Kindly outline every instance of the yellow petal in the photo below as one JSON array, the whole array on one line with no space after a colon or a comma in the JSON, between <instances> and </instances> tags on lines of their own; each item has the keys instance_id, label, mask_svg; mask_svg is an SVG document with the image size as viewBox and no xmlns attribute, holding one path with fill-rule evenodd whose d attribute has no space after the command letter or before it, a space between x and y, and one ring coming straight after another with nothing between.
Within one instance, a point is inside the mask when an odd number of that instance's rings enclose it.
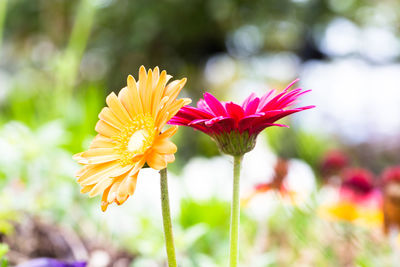
<instances>
[{"instance_id":1,"label":"yellow petal","mask_svg":"<svg viewBox=\"0 0 400 267\"><path fill-rule=\"evenodd\" d=\"M161 109L160 104L162 95L163 95L164 90L166 82L166 75L167 77L166 71L162 71L161 74L161 75L156 86L153 94L152 107L152 113L151 113L153 117L156 117L157 115L158 110Z\"/></svg>"},{"instance_id":2,"label":"yellow petal","mask_svg":"<svg viewBox=\"0 0 400 267\"><path fill-rule=\"evenodd\" d=\"M127 81L129 95L129 99L132 101L134 110L135 110L135 114L138 114L143 113L142 103L140 97L137 86L137 84L133 76L129 75Z\"/></svg>"},{"instance_id":3,"label":"yellow petal","mask_svg":"<svg viewBox=\"0 0 400 267\"><path fill-rule=\"evenodd\" d=\"M187 98L183 98L185 99L181 99L177 100L169 106L168 105L167 112L169 113L169 117L167 119L168 122L182 107L188 103L188 102ZM189 104L191 102L190 100Z\"/></svg>"},{"instance_id":4,"label":"yellow petal","mask_svg":"<svg viewBox=\"0 0 400 267\"><path fill-rule=\"evenodd\" d=\"M129 114L118 98L114 92L113 92L107 96L106 101L107 104L116 117L124 123L124 124L132 122L131 121Z\"/></svg>"},{"instance_id":5,"label":"yellow petal","mask_svg":"<svg viewBox=\"0 0 400 267\"><path fill-rule=\"evenodd\" d=\"M166 86L166 87L164 91L163 97L164 96L170 96L172 92L173 92L177 89L178 83L179 85L180 80L175 80L171 82Z\"/></svg>"},{"instance_id":6,"label":"yellow petal","mask_svg":"<svg viewBox=\"0 0 400 267\"><path fill-rule=\"evenodd\" d=\"M146 112L145 100L146 98L145 92L146 86L146 82L147 76L146 71L144 67L145 66L141 66L139 70L139 85L138 87L143 108L143 112Z\"/></svg>"},{"instance_id":7,"label":"yellow petal","mask_svg":"<svg viewBox=\"0 0 400 267\"><path fill-rule=\"evenodd\" d=\"M76 172L75 177L79 177L85 174L92 166L88 165L86 165L80 169ZM80 154L80 153L76 155L79 155L78 157L80 157Z\"/></svg>"},{"instance_id":8,"label":"yellow petal","mask_svg":"<svg viewBox=\"0 0 400 267\"><path fill-rule=\"evenodd\" d=\"M94 183L93 185L85 186L81 188L80 192L83 194L85 194L91 191L95 185Z\"/></svg>"},{"instance_id":9,"label":"yellow petal","mask_svg":"<svg viewBox=\"0 0 400 267\"><path fill-rule=\"evenodd\" d=\"M93 139L93 140L89 148L91 149L96 148L110 148L115 147L115 144L113 140L99 134Z\"/></svg>"},{"instance_id":10,"label":"yellow petal","mask_svg":"<svg viewBox=\"0 0 400 267\"><path fill-rule=\"evenodd\" d=\"M165 111L164 112L160 112L160 115L156 122L157 128L158 128L160 132L168 121L168 119L170 116L169 112Z\"/></svg>"},{"instance_id":11,"label":"yellow petal","mask_svg":"<svg viewBox=\"0 0 400 267\"><path fill-rule=\"evenodd\" d=\"M168 85L166 89L165 90L169 89L169 94L165 93L166 96L168 96L168 99L165 104L161 107L156 121L161 125L161 122L164 121L164 117L162 120L161 117L168 111L170 116L171 117L167 118L167 121L174 116L185 103L190 103L189 99L185 98L185 99L176 100L176 98L186 82L186 78L184 78L177 83L173 86L171 86L175 81Z\"/></svg>"},{"instance_id":12,"label":"yellow petal","mask_svg":"<svg viewBox=\"0 0 400 267\"><path fill-rule=\"evenodd\" d=\"M153 78L151 68L148 72L146 81L146 85L143 89L142 87L141 90L144 90L144 96L143 103L144 111L146 114L151 112L151 100L153 91L152 82L153 82L152 80Z\"/></svg>"},{"instance_id":13,"label":"yellow petal","mask_svg":"<svg viewBox=\"0 0 400 267\"><path fill-rule=\"evenodd\" d=\"M105 212L109 204L107 201L108 196L111 186L109 187L103 192L101 202L101 208L103 212Z\"/></svg>"},{"instance_id":14,"label":"yellow petal","mask_svg":"<svg viewBox=\"0 0 400 267\"><path fill-rule=\"evenodd\" d=\"M113 178L103 178L99 183L95 184L95 185L89 193L89 197L93 197L105 191L105 189L111 185L113 181Z\"/></svg>"},{"instance_id":15,"label":"yellow petal","mask_svg":"<svg viewBox=\"0 0 400 267\"><path fill-rule=\"evenodd\" d=\"M167 165L167 163L163 155L156 153L158 152L153 151L151 152L150 152L146 159L147 162L150 167L156 170L160 170L165 168Z\"/></svg>"},{"instance_id":16,"label":"yellow petal","mask_svg":"<svg viewBox=\"0 0 400 267\"><path fill-rule=\"evenodd\" d=\"M116 160L120 157L118 154L114 153L115 152L113 148L93 148L95 149L90 149L80 154L80 158L76 159L79 163L86 164L96 164L108 162Z\"/></svg>"},{"instance_id":17,"label":"yellow petal","mask_svg":"<svg viewBox=\"0 0 400 267\"><path fill-rule=\"evenodd\" d=\"M177 149L176 145L172 142L167 139L157 139L154 143L152 149L156 150L158 153L163 154L171 154L176 153Z\"/></svg>"},{"instance_id":18,"label":"yellow petal","mask_svg":"<svg viewBox=\"0 0 400 267\"><path fill-rule=\"evenodd\" d=\"M119 120L109 108L105 107L101 110L101 111L99 115L99 119L103 120L105 122L115 128L119 130L123 129L124 125Z\"/></svg>"},{"instance_id":19,"label":"yellow petal","mask_svg":"<svg viewBox=\"0 0 400 267\"><path fill-rule=\"evenodd\" d=\"M153 71L153 82L152 87L154 88L158 82L159 78L159 74L160 74L158 66L156 66Z\"/></svg>"},{"instance_id":20,"label":"yellow petal","mask_svg":"<svg viewBox=\"0 0 400 267\"><path fill-rule=\"evenodd\" d=\"M132 166L128 166L122 167L117 163L116 164L108 166L106 166L102 168L96 168L97 166L95 167L86 174L85 175L80 177L77 181L82 186L86 186L92 184L97 183L103 179L106 178L112 178L120 176L126 173L132 169Z\"/></svg>"},{"instance_id":21,"label":"yellow petal","mask_svg":"<svg viewBox=\"0 0 400 267\"><path fill-rule=\"evenodd\" d=\"M173 136L177 131L178 130L178 126L174 125L172 126L163 132L159 137L160 138L169 138Z\"/></svg>"},{"instance_id":22,"label":"yellow petal","mask_svg":"<svg viewBox=\"0 0 400 267\"><path fill-rule=\"evenodd\" d=\"M130 175L123 180L118 189L117 200L120 203L126 200L129 196L133 195L134 191L135 191L137 179L137 174L139 173L137 173L132 176Z\"/></svg>"},{"instance_id":23,"label":"yellow petal","mask_svg":"<svg viewBox=\"0 0 400 267\"><path fill-rule=\"evenodd\" d=\"M137 162L132 169L129 174L131 176L139 172L139 170L143 167L146 162L146 158L144 157L143 156L140 160L140 161Z\"/></svg>"},{"instance_id":24,"label":"yellow petal","mask_svg":"<svg viewBox=\"0 0 400 267\"><path fill-rule=\"evenodd\" d=\"M107 198L107 202L111 203L116 201L117 193L117 189L118 191L119 186L123 180L123 178L119 178L113 181L115 182L111 185L109 193Z\"/></svg>"},{"instance_id":25,"label":"yellow petal","mask_svg":"<svg viewBox=\"0 0 400 267\"><path fill-rule=\"evenodd\" d=\"M166 158L167 163L171 163L175 161L175 157L174 154L166 154L165 156L164 154L165 160Z\"/></svg>"},{"instance_id":26,"label":"yellow petal","mask_svg":"<svg viewBox=\"0 0 400 267\"><path fill-rule=\"evenodd\" d=\"M127 88L129 87L125 87L119 92L118 97L119 100L122 104L129 114L131 119L132 119L136 116L137 112L133 103L134 103L133 99L133 95L131 91Z\"/></svg>"},{"instance_id":27,"label":"yellow petal","mask_svg":"<svg viewBox=\"0 0 400 267\"><path fill-rule=\"evenodd\" d=\"M102 120L99 120L96 125L95 128L96 132L97 132L102 135L106 137L111 138L114 136L117 136L120 132L115 128L108 124Z\"/></svg>"},{"instance_id":28,"label":"yellow petal","mask_svg":"<svg viewBox=\"0 0 400 267\"><path fill-rule=\"evenodd\" d=\"M170 97L170 101L171 101L175 100L186 83L187 79L185 78L182 79L177 81L175 81L171 82L165 89L165 91L164 95ZM178 83L175 83L176 82Z\"/></svg>"}]
</instances>

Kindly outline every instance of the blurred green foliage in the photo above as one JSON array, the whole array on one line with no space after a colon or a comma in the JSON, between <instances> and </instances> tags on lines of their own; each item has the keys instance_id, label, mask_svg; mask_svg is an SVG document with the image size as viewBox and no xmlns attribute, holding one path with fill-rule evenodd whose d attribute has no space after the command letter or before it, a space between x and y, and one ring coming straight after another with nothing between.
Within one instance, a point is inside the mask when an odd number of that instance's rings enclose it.
<instances>
[{"instance_id":1,"label":"blurred green foliage","mask_svg":"<svg viewBox=\"0 0 400 267\"><path fill-rule=\"evenodd\" d=\"M0 243L0 267L6 267L8 266L8 262L5 256L6 256L7 252L8 252L8 248L7 244Z\"/></svg>"}]
</instances>

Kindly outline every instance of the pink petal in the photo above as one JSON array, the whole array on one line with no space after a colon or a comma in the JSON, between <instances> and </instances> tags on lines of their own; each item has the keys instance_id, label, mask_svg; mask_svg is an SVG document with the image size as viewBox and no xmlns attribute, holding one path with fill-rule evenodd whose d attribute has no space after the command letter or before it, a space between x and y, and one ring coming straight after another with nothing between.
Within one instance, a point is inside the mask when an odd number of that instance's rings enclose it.
<instances>
[{"instance_id":1,"label":"pink petal","mask_svg":"<svg viewBox=\"0 0 400 267\"><path fill-rule=\"evenodd\" d=\"M207 104L214 114L214 115L219 116L226 116L228 115L224 107L221 102L212 95L213 94L208 93L204 93L204 99Z\"/></svg>"},{"instance_id":2,"label":"pink petal","mask_svg":"<svg viewBox=\"0 0 400 267\"><path fill-rule=\"evenodd\" d=\"M254 114L256 112L260 102L260 99L257 97L255 98L251 101L248 104L245 110L245 114L246 116L249 115Z\"/></svg>"},{"instance_id":3,"label":"pink petal","mask_svg":"<svg viewBox=\"0 0 400 267\"><path fill-rule=\"evenodd\" d=\"M200 99L197 103L197 105L198 109L199 109L212 114L213 113L209 106L207 104L204 100L205 99Z\"/></svg>"},{"instance_id":4,"label":"pink petal","mask_svg":"<svg viewBox=\"0 0 400 267\"><path fill-rule=\"evenodd\" d=\"M214 115L202 109L197 108L189 106L183 106L178 113L179 114L185 114L186 116L190 116L193 118L210 118L214 117Z\"/></svg>"},{"instance_id":5,"label":"pink petal","mask_svg":"<svg viewBox=\"0 0 400 267\"><path fill-rule=\"evenodd\" d=\"M256 127L253 128L251 133L253 134L257 134L261 132L263 130L268 127L274 126L283 127L289 128L289 126L288 125L280 124L267 123L263 123L261 124L257 124Z\"/></svg>"},{"instance_id":6,"label":"pink petal","mask_svg":"<svg viewBox=\"0 0 400 267\"><path fill-rule=\"evenodd\" d=\"M297 78L289 84L285 89L287 91L289 88L300 80L301 79Z\"/></svg>"},{"instance_id":7,"label":"pink petal","mask_svg":"<svg viewBox=\"0 0 400 267\"><path fill-rule=\"evenodd\" d=\"M189 123L188 126L190 126L198 124L206 124L204 123L210 120L208 119L196 119L198 120L194 120Z\"/></svg>"},{"instance_id":8,"label":"pink petal","mask_svg":"<svg viewBox=\"0 0 400 267\"><path fill-rule=\"evenodd\" d=\"M241 119L238 124L238 128L239 132L242 132L247 130L250 129L255 122L264 116L264 113L257 113L259 114L255 114L247 116Z\"/></svg>"},{"instance_id":9,"label":"pink petal","mask_svg":"<svg viewBox=\"0 0 400 267\"><path fill-rule=\"evenodd\" d=\"M206 126L211 129L215 133L226 133L230 132L235 129L235 121L233 118L225 117L220 116L212 119L206 122L205 123Z\"/></svg>"},{"instance_id":10,"label":"pink petal","mask_svg":"<svg viewBox=\"0 0 400 267\"><path fill-rule=\"evenodd\" d=\"M225 107L229 115L237 121L239 121L244 115L244 111L241 106L238 105L232 102L230 102L225 104Z\"/></svg>"},{"instance_id":11,"label":"pink petal","mask_svg":"<svg viewBox=\"0 0 400 267\"><path fill-rule=\"evenodd\" d=\"M278 120L291 114L296 113L300 111L316 107L314 106L305 106L307 107L295 108L297 109L281 110L267 111L260 122L261 123L272 123Z\"/></svg>"},{"instance_id":12,"label":"pink petal","mask_svg":"<svg viewBox=\"0 0 400 267\"><path fill-rule=\"evenodd\" d=\"M277 90L272 90L270 91L261 97L259 105L258 111L261 111L263 108L268 102L271 98L271 97L276 91Z\"/></svg>"}]
</instances>

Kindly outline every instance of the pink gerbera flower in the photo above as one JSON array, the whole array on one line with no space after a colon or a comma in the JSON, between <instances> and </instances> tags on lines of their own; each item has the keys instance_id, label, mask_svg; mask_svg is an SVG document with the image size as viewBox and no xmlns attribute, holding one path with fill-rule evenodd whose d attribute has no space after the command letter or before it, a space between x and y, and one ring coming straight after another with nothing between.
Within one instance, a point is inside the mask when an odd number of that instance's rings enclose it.
<instances>
[{"instance_id":1,"label":"pink gerbera flower","mask_svg":"<svg viewBox=\"0 0 400 267\"><path fill-rule=\"evenodd\" d=\"M385 169L382 175L382 180L384 184L386 184L392 182L400 182L400 166L393 166L395 167L390 167Z\"/></svg>"},{"instance_id":2,"label":"pink gerbera flower","mask_svg":"<svg viewBox=\"0 0 400 267\"><path fill-rule=\"evenodd\" d=\"M338 150L329 150L324 156L321 163L321 171L323 176L329 176L337 174L341 172L349 163L348 157L342 152Z\"/></svg>"},{"instance_id":3,"label":"pink gerbera flower","mask_svg":"<svg viewBox=\"0 0 400 267\"><path fill-rule=\"evenodd\" d=\"M359 204L366 205L372 204L375 205L381 205L381 194L374 184L374 175L370 171L360 168L351 168L344 171L343 176L343 180L342 184L340 188L340 194L342 199Z\"/></svg>"},{"instance_id":4,"label":"pink gerbera flower","mask_svg":"<svg viewBox=\"0 0 400 267\"><path fill-rule=\"evenodd\" d=\"M311 90L304 91L300 88L288 91L291 86L299 80L295 80L284 90L275 96L275 90L271 90L260 98L253 93L240 105L230 102L223 102L218 100L211 93L205 93L204 98L197 102L197 107L185 106L169 121L169 124L188 126L205 133L212 137L216 142L222 152L232 155L242 155L254 148L257 135L266 128L271 126L288 127L288 126L274 123L278 120L289 115L297 112L315 107L316 106L308 106L290 109L285 109L295 103L298 97L310 91Z\"/></svg>"}]
</instances>

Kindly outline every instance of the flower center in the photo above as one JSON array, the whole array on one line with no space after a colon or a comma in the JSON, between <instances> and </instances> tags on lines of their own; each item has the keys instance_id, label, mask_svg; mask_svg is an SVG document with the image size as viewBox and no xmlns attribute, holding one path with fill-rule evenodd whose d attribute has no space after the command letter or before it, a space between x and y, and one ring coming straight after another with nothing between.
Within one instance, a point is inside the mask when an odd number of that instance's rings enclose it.
<instances>
[{"instance_id":1,"label":"flower center","mask_svg":"<svg viewBox=\"0 0 400 267\"><path fill-rule=\"evenodd\" d=\"M146 129L141 129L132 134L132 135L128 143L127 149L128 151L133 152L140 151L145 143L149 135Z\"/></svg>"},{"instance_id":2,"label":"flower center","mask_svg":"<svg viewBox=\"0 0 400 267\"><path fill-rule=\"evenodd\" d=\"M133 122L125 127L118 136L114 136L112 139L116 142L115 150L120 156L119 163L123 166L125 166L133 163L135 155L144 153L152 144L154 140L155 136L155 126L153 118L147 114L138 114L133 120Z\"/></svg>"}]
</instances>

